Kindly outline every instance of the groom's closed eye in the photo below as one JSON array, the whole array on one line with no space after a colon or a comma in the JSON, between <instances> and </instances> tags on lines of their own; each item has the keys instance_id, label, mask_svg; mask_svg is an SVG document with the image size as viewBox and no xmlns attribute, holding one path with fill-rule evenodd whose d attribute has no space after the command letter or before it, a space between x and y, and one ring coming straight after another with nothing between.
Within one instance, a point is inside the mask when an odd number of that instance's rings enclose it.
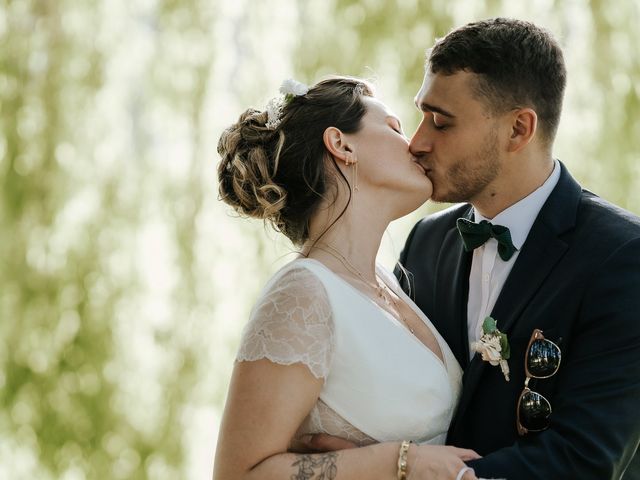
<instances>
[{"instance_id":1,"label":"groom's closed eye","mask_svg":"<svg viewBox=\"0 0 640 480\"><path fill-rule=\"evenodd\" d=\"M443 130L449 127L449 125L448 124L443 122L443 119L439 118L435 112L432 116L432 123L434 127L438 130Z\"/></svg>"}]
</instances>

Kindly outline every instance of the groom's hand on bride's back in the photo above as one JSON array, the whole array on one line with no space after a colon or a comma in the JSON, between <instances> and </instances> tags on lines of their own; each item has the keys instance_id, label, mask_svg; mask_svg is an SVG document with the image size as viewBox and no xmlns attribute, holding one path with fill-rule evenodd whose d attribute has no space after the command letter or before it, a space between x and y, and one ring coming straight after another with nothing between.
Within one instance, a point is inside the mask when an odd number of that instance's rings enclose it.
<instances>
[{"instance_id":1,"label":"groom's hand on bride's back","mask_svg":"<svg viewBox=\"0 0 640 480\"><path fill-rule=\"evenodd\" d=\"M342 438L321 433L316 434L304 435L292 442L289 447L289 452L300 453L308 453L334 451L346 449L357 448L358 445Z\"/></svg>"}]
</instances>

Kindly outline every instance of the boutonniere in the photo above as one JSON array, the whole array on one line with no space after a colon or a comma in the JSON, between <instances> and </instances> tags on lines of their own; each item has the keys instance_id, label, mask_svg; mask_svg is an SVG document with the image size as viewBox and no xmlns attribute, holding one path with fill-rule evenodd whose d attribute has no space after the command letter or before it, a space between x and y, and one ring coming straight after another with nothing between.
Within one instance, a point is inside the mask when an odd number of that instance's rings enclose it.
<instances>
[{"instance_id":1,"label":"boutonniere","mask_svg":"<svg viewBox=\"0 0 640 480\"><path fill-rule=\"evenodd\" d=\"M473 342L470 348L474 351L480 353L483 361L487 361L493 366L499 365L506 381L509 381L509 368L507 360L510 358L510 348L507 335L501 332L497 327L496 320L489 316L483 321L483 334L478 342Z\"/></svg>"}]
</instances>

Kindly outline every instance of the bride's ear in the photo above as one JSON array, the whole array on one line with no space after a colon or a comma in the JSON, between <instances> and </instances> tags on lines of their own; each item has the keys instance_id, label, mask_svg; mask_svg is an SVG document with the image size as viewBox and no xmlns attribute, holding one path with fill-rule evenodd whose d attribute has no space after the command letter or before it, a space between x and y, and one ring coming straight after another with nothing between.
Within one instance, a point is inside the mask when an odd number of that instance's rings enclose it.
<instances>
[{"instance_id":1,"label":"bride's ear","mask_svg":"<svg viewBox=\"0 0 640 480\"><path fill-rule=\"evenodd\" d=\"M329 127L324 131L323 140L325 146L328 151L337 161L341 161L347 164L352 155L352 148L347 142L345 135L338 129L334 127Z\"/></svg>"}]
</instances>

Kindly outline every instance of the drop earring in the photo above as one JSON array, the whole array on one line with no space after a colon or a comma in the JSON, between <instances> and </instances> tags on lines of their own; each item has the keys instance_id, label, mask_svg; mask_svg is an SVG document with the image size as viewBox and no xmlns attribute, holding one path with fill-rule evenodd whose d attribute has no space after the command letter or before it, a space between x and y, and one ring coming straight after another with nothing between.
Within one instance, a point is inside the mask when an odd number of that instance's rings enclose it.
<instances>
[{"instance_id":1,"label":"drop earring","mask_svg":"<svg viewBox=\"0 0 640 480\"><path fill-rule=\"evenodd\" d=\"M352 191L359 191L358 184L358 162L351 157L351 153L345 153L345 165L352 166L351 171L351 185Z\"/></svg>"},{"instance_id":2,"label":"drop earring","mask_svg":"<svg viewBox=\"0 0 640 480\"><path fill-rule=\"evenodd\" d=\"M356 192L359 190L358 185L358 162L356 161L357 162L353 162L352 176L352 180L354 187L353 187Z\"/></svg>"}]
</instances>

